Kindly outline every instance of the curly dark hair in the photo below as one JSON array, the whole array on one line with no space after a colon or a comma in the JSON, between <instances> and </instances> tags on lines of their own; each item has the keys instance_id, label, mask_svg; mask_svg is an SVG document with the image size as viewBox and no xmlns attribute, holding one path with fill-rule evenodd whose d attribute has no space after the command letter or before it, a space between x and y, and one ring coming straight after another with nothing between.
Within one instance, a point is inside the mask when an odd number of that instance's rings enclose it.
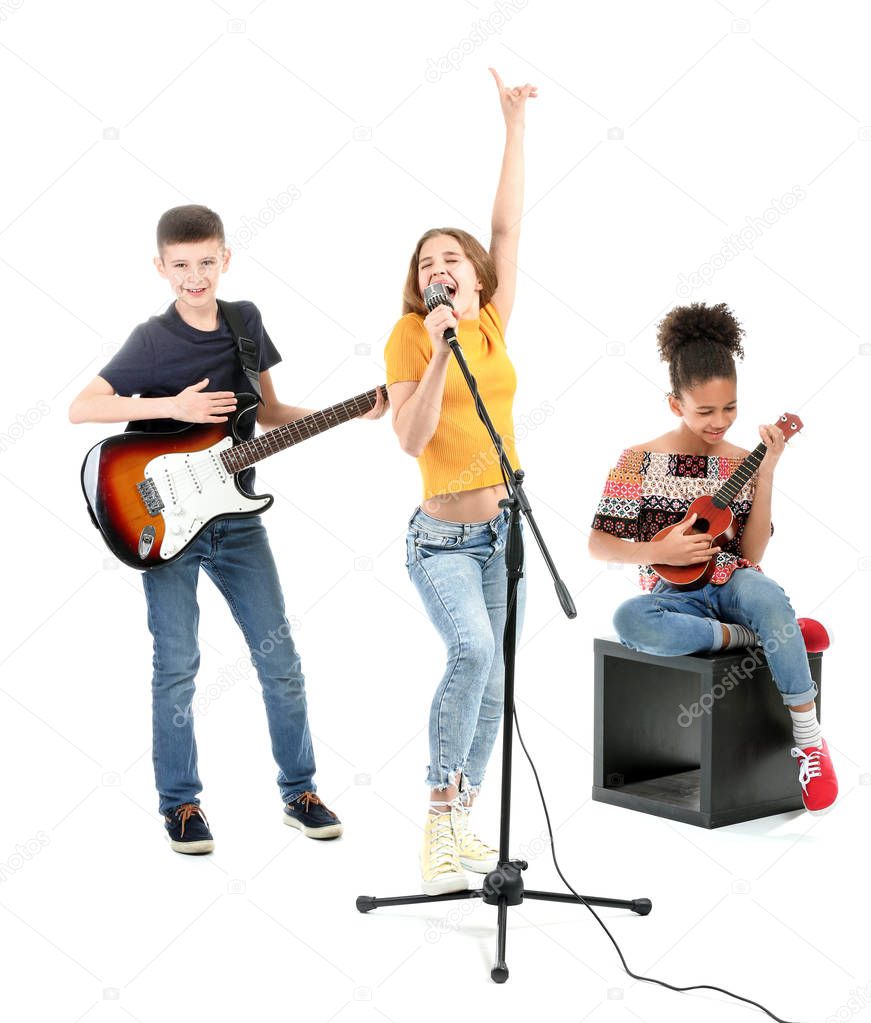
<instances>
[{"instance_id":1,"label":"curly dark hair","mask_svg":"<svg viewBox=\"0 0 871 1023\"><path fill-rule=\"evenodd\" d=\"M715 378L736 379L735 358L743 358L744 353L741 341L745 331L725 302L708 307L704 302L673 308L657 326L657 343L661 359L669 364L669 373L672 393L676 398L694 386Z\"/></svg>"}]
</instances>

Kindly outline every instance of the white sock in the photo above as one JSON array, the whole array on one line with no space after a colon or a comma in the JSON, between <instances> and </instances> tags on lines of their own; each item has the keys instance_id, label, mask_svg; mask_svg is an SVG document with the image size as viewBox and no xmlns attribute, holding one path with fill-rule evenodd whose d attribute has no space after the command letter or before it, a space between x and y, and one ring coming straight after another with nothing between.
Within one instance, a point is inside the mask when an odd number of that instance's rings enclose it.
<instances>
[{"instance_id":1,"label":"white sock","mask_svg":"<svg viewBox=\"0 0 871 1023\"><path fill-rule=\"evenodd\" d=\"M806 711L798 711L788 708L791 716L794 737L797 748L804 749L811 747L822 747L822 737L820 725L817 716L816 708Z\"/></svg>"},{"instance_id":2,"label":"white sock","mask_svg":"<svg viewBox=\"0 0 871 1023\"><path fill-rule=\"evenodd\" d=\"M729 631L729 640L715 649L728 649L749 647L760 645L758 637L753 630L740 624L728 623L719 623Z\"/></svg>"},{"instance_id":3,"label":"white sock","mask_svg":"<svg viewBox=\"0 0 871 1023\"><path fill-rule=\"evenodd\" d=\"M430 801L429 806L429 813L433 815L438 815L446 813L450 813L451 802L439 801ZM438 809L440 808L447 808L445 809Z\"/></svg>"}]
</instances>

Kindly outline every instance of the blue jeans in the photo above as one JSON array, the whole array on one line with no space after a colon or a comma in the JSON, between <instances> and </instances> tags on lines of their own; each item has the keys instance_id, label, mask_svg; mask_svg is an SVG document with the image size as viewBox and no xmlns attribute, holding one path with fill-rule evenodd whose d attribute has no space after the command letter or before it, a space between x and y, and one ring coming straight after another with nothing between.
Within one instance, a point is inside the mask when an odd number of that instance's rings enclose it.
<instances>
[{"instance_id":1,"label":"blue jeans","mask_svg":"<svg viewBox=\"0 0 871 1023\"><path fill-rule=\"evenodd\" d=\"M503 629L505 624L507 587L504 553L508 524L507 509L488 522L465 524L436 519L418 509L410 520L407 536L407 569L428 614L446 646L447 665L431 705L429 728L430 760L427 777L429 788L441 789L453 784L459 772L464 795L477 794L500 727L504 690ZM519 580L517 636L522 624L525 601L525 578Z\"/></svg>"},{"instance_id":2,"label":"blue jeans","mask_svg":"<svg viewBox=\"0 0 871 1023\"><path fill-rule=\"evenodd\" d=\"M221 520L208 527L176 561L143 575L149 627L153 637L153 761L161 814L185 802L197 803L202 786L198 775L192 704L199 661L197 584L200 566L220 590L242 632L261 683L273 753L279 768L277 780L283 801L289 802L304 791L314 791L315 764L308 722L304 679L285 613L283 595L265 530L257 517Z\"/></svg>"},{"instance_id":3,"label":"blue jeans","mask_svg":"<svg viewBox=\"0 0 871 1023\"><path fill-rule=\"evenodd\" d=\"M806 649L790 602L783 589L769 577L753 569L743 568L735 570L727 582L720 585L708 584L696 590L681 591L660 579L651 593L630 598L617 607L613 621L620 641L629 648L659 655L672 656L719 649L722 644L721 622L739 624L750 627L759 638L773 679L787 707L813 702L818 692L810 674Z\"/></svg>"}]
</instances>

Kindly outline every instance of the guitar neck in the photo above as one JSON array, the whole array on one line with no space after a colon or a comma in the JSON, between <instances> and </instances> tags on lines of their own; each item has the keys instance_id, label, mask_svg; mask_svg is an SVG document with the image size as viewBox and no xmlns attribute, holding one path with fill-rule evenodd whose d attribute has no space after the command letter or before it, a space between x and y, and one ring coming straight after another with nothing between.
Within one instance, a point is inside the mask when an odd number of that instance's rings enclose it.
<instances>
[{"instance_id":1,"label":"guitar neck","mask_svg":"<svg viewBox=\"0 0 871 1023\"><path fill-rule=\"evenodd\" d=\"M736 496L756 471L764 458L768 448L763 441L744 459L739 467L735 470L712 498L714 504L720 508L726 508Z\"/></svg>"},{"instance_id":2,"label":"guitar neck","mask_svg":"<svg viewBox=\"0 0 871 1023\"><path fill-rule=\"evenodd\" d=\"M742 462L738 468L719 489L712 499L714 505L721 509L726 508L756 471L764 458L767 451L767 444L761 442ZM785 443L803 428L803 423L800 417L794 413L783 413L774 425L782 432Z\"/></svg>"},{"instance_id":3,"label":"guitar neck","mask_svg":"<svg viewBox=\"0 0 871 1023\"><path fill-rule=\"evenodd\" d=\"M236 473L269 456L362 415L374 408L378 390L383 388L376 388L330 407L310 414L236 445L221 454L222 462L230 472Z\"/></svg>"}]
</instances>

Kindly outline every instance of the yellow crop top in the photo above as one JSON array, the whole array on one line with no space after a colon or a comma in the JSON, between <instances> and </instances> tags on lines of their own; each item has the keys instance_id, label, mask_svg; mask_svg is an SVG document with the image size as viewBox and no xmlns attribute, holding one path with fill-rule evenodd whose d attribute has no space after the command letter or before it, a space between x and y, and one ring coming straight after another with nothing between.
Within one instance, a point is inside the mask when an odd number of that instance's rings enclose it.
<instances>
[{"instance_id":1,"label":"yellow crop top","mask_svg":"<svg viewBox=\"0 0 871 1023\"><path fill-rule=\"evenodd\" d=\"M424 500L438 495L478 489L503 482L498 456L488 434L475 409L473 398L453 356L448 365L440 419L434 435L418 459L423 479ZM478 384L478 389L504 445L504 450L512 465L517 469L512 408L516 385L516 374L507 353L499 314L491 302L481 310L478 320L459 320L457 335L470 370ZM432 356L431 342L420 314L408 313L397 322L387 342L385 353L388 385L402 381L420 381Z\"/></svg>"}]
</instances>

